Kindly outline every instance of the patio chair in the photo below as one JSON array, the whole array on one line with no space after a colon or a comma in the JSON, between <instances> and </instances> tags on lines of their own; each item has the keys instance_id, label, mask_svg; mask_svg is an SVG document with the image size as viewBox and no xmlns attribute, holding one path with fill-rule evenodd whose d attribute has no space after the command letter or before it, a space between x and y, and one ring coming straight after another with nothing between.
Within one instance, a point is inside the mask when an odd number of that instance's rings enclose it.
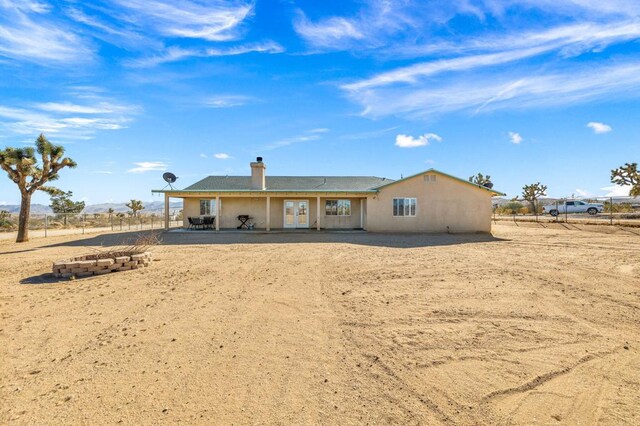
<instances>
[{"instance_id":1,"label":"patio chair","mask_svg":"<svg viewBox=\"0 0 640 426\"><path fill-rule=\"evenodd\" d=\"M203 220L197 217L189 217L188 220L189 220L190 228L198 229L203 226Z\"/></svg>"},{"instance_id":2,"label":"patio chair","mask_svg":"<svg viewBox=\"0 0 640 426\"><path fill-rule=\"evenodd\" d=\"M206 228L212 229L214 228L215 220L215 216L205 216L203 219L203 227Z\"/></svg>"}]
</instances>

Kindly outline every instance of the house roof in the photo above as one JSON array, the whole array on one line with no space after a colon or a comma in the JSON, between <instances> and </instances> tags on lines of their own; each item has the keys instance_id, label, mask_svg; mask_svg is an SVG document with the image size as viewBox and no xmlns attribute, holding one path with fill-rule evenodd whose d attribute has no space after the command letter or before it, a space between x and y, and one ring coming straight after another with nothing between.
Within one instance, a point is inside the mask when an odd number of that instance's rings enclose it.
<instances>
[{"instance_id":1,"label":"house roof","mask_svg":"<svg viewBox=\"0 0 640 426\"><path fill-rule=\"evenodd\" d=\"M333 192L370 191L387 183L392 182L392 180L384 178L368 176L265 176L266 190L271 191L329 191ZM187 187L182 191L242 191L251 190L251 176L209 176Z\"/></svg>"},{"instance_id":2,"label":"house roof","mask_svg":"<svg viewBox=\"0 0 640 426\"><path fill-rule=\"evenodd\" d=\"M437 173L455 180L461 183L472 186L498 196L504 196L504 193L485 187L431 168L425 171L397 180L371 176L265 176L266 191L251 189L251 176L209 176L181 190L154 190L151 192L162 193L203 192L376 192L390 185L402 182L427 173Z\"/></svg>"},{"instance_id":3,"label":"house roof","mask_svg":"<svg viewBox=\"0 0 640 426\"><path fill-rule=\"evenodd\" d=\"M393 184L402 182L415 177L423 175L427 173L436 173L447 177L462 183L487 191L491 193L495 196L505 196L506 194L478 184L457 177L440 171L432 168L421 172L396 181L390 181L384 184L376 189L382 189L382 188Z\"/></svg>"}]
</instances>

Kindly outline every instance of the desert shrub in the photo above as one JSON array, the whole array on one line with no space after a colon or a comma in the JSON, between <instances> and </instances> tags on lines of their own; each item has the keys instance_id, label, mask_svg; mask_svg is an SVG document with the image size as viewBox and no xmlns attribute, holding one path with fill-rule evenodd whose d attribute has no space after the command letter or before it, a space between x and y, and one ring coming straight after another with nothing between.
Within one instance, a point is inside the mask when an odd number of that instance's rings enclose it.
<instances>
[{"instance_id":1,"label":"desert shrub","mask_svg":"<svg viewBox=\"0 0 640 426\"><path fill-rule=\"evenodd\" d=\"M142 253L149 251L154 246L158 245L161 241L159 232L142 233L134 241L123 241L122 244L104 249L94 249L95 253L94 255L96 259L116 257L122 255L128 255Z\"/></svg>"},{"instance_id":2,"label":"desert shrub","mask_svg":"<svg viewBox=\"0 0 640 426\"><path fill-rule=\"evenodd\" d=\"M496 207L496 214L501 215L507 215L518 214L520 210L524 207L522 203L515 201L513 201L506 204L499 206Z\"/></svg>"},{"instance_id":3,"label":"desert shrub","mask_svg":"<svg viewBox=\"0 0 640 426\"><path fill-rule=\"evenodd\" d=\"M605 207L605 212L609 213L613 212L614 213L628 213L635 212L631 203L614 203L613 206L610 202L606 202L604 203Z\"/></svg>"}]
</instances>

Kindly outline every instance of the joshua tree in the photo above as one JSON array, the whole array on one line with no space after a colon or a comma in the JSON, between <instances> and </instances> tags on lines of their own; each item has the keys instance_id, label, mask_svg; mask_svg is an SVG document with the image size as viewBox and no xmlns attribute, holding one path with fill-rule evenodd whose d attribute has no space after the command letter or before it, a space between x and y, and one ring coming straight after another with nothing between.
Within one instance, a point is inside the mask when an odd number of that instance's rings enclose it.
<instances>
[{"instance_id":1,"label":"joshua tree","mask_svg":"<svg viewBox=\"0 0 640 426\"><path fill-rule=\"evenodd\" d=\"M54 188L44 185L49 181L58 179L58 172L65 167L73 168L77 165L71 158L63 158L64 150L62 146L51 144L42 133L35 142L36 147L16 148L8 147L0 151L0 166L8 175L11 180L18 185L21 195L21 206L19 215L18 232L16 242L28 242L28 226L32 194L38 190L52 194L58 191ZM42 164L38 166L38 160L36 156L36 151L40 156Z\"/></svg>"},{"instance_id":2,"label":"joshua tree","mask_svg":"<svg viewBox=\"0 0 640 426\"><path fill-rule=\"evenodd\" d=\"M489 188L493 188L493 184L491 181L491 177L488 175L484 176L483 174L479 173L478 174L474 176L470 176L468 180L472 183Z\"/></svg>"},{"instance_id":3,"label":"joshua tree","mask_svg":"<svg viewBox=\"0 0 640 426\"><path fill-rule=\"evenodd\" d=\"M640 196L640 174L637 163L626 163L625 166L620 167L611 171L611 181L616 184L621 186L630 185L631 187L629 194L629 196L634 197Z\"/></svg>"},{"instance_id":4,"label":"joshua tree","mask_svg":"<svg viewBox=\"0 0 640 426\"><path fill-rule=\"evenodd\" d=\"M131 213L130 213L133 217L137 217L137 213L145 208L142 202L143 201L131 199L130 203L129 203L124 204L130 209L131 209Z\"/></svg>"},{"instance_id":5,"label":"joshua tree","mask_svg":"<svg viewBox=\"0 0 640 426\"><path fill-rule=\"evenodd\" d=\"M107 211L107 212L109 219L111 219L113 214L116 211L112 208L109 208Z\"/></svg>"},{"instance_id":6,"label":"joshua tree","mask_svg":"<svg viewBox=\"0 0 640 426\"><path fill-rule=\"evenodd\" d=\"M522 194L523 198L531 204L533 211L537 218L537 201L539 197L546 195L547 186L539 182L532 184L523 186L523 192Z\"/></svg>"},{"instance_id":7,"label":"joshua tree","mask_svg":"<svg viewBox=\"0 0 640 426\"><path fill-rule=\"evenodd\" d=\"M0 210L0 227L8 225L10 225L9 218L10 218L10 214L8 211L4 210Z\"/></svg>"},{"instance_id":8,"label":"joshua tree","mask_svg":"<svg viewBox=\"0 0 640 426\"><path fill-rule=\"evenodd\" d=\"M65 192L63 191L57 191L51 195L51 203L50 207L54 213L63 215L63 220L65 225L67 225L67 214L72 213L80 213L85 207L85 201L75 202L70 199L73 195L72 191Z\"/></svg>"}]
</instances>

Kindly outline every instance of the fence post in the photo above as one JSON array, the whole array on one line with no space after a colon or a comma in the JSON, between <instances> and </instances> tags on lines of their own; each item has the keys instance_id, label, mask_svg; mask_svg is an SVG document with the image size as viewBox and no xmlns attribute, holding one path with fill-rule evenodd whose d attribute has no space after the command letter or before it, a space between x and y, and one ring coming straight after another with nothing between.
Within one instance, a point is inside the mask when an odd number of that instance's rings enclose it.
<instances>
[{"instance_id":1,"label":"fence post","mask_svg":"<svg viewBox=\"0 0 640 426\"><path fill-rule=\"evenodd\" d=\"M48 235L47 233L48 229L48 216L49 215L45 214L44 228L45 234L45 239Z\"/></svg>"},{"instance_id":2,"label":"fence post","mask_svg":"<svg viewBox=\"0 0 640 426\"><path fill-rule=\"evenodd\" d=\"M131 228L131 216L129 216L128 223L128 230L132 229Z\"/></svg>"},{"instance_id":3,"label":"fence post","mask_svg":"<svg viewBox=\"0 0 640 426\"><path fill-rule=\"evenodd\" d=\"M565 223L568 223L568 211L567 202L565 199Z\"/></svg>"},{"instance_id":4,"label":"fence post","mask_svg":"<svg viewBox=\"0 0 640 426\"><path fill-rule=\"evenodd\" d=\"M151 218L151 229L153 229L153 215Z\"/></svg>"},{"instance_id":5,"label":"fence post","mask_svg":"<svg viewBox=\"0 0 640 426\"><path fill-rule=\"evenodd\" d=\"M114 229L113 220L113 216L110 217L111 230L113 231Z\"/></svg>"},{"instance_id":6,"label":"fence post","mask_svg":"<svg viewBox=\"0 0 640 426\"><path fill-rule=\"evenodd\" d=\"M81 215L82 225L82 234L85 234L85 229L86 217L86 213L85 215Z\"/></svg>"},{"instance_id":7,"label":"fence post","mask_svg":"<svg viewBox=\"0 0 640 426\"><path fill-rule=\"evenodd\" d=\"M610 197L610 224L612 227L613 223L613 206L612 197Z\"/></svg>"}]
</instances>

